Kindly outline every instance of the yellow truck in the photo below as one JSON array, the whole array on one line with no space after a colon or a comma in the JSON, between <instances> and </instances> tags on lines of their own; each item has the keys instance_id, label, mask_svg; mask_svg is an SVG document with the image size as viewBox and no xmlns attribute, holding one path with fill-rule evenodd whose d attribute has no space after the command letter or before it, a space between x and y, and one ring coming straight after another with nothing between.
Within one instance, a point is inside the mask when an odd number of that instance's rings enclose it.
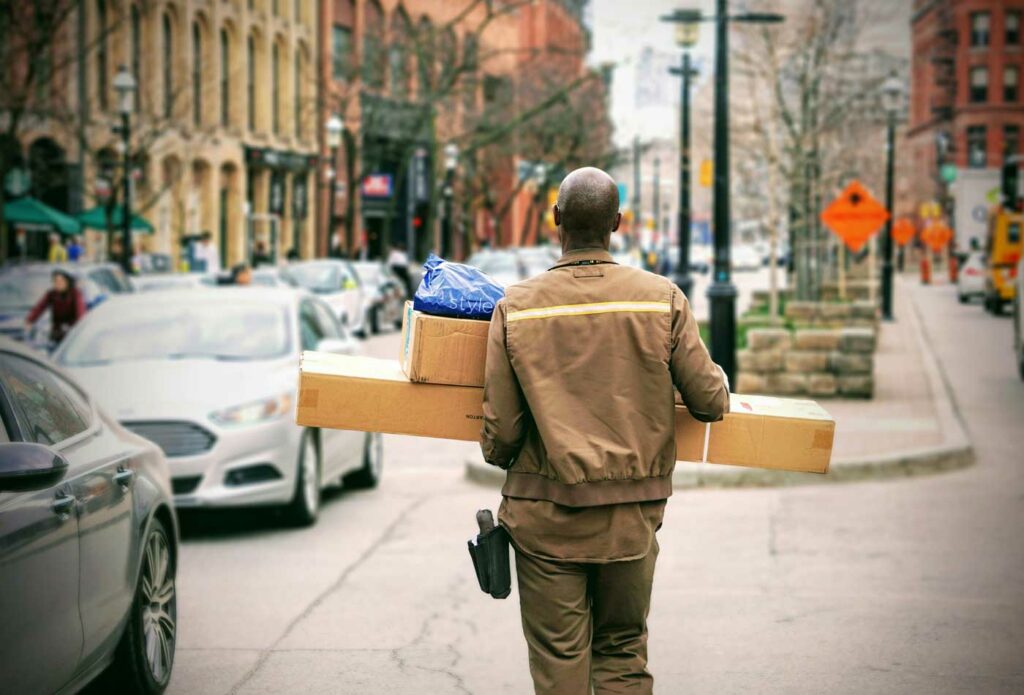
<instances>
[{"instance_id":1,"label":"yellow truck","mask_svg":"<svg viewBox=\"0 0 1024 695\"><path fill-rule=\"evenodd\" d=\"M997 315L1002 313L1004 307L1014 301L1016 284L1017 266L1021 259L1022 243L1022 229L1024 229L1024 213L1012 209L1001 205L990 215L986 252L985 309L990 312Z\"/></svg>"}]
</instances>

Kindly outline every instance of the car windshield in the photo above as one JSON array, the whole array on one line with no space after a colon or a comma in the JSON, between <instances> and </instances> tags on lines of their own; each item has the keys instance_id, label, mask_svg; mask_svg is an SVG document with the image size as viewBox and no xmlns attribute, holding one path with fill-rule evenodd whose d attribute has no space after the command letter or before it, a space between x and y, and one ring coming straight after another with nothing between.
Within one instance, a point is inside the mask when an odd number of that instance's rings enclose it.
<instances>
[{"instance_id":1,"label":"car windshield","mask_svg":"<svg viewBox=\"0 0 1024 695\"><path fill-rule=\"evenodd\" d=\"M376 264L365 264L361 263L355 265L356 271L362 283L373 286L381 285L382 279L381 274L382 267Z\"/></svg>"},{"instance_id":2,"label":"car windshield","mask_svg":"<svg viewBox=\"0 0 1024 695\"><path fill-rule=\"evenodd\" d=\"M51 286L51 276L49 270L38 271L26 272L10 272L0 275L0 310L6 311L17 310L27 310L39 300Z\"/></svg>"},{"instance_id":3,"label":"car windshield","mask_svg":"<svg viewBox=\"0 0 1024 695\"><path fill-rule=\"evenodd\" d=\"M316 293L324 293L337 292L341 287L341 275L339 267L335 265L317 264L315 265L305 265L293 266L289 271L291 276L299 286Z\"/></svg>"},{"instance_id":4,"label":"car windshield","mask_svg":"<svg viewBox=\"0 0 1024 695\"><path fill-rule=\"evenodd\" d=\"M493 253L479 259L477 267L486 273L493 274L517 274L518 270L515 256L510 253Z\"/></svg>"},{"instance_id":5,"label":"car windshield","mask_svg":"<svg viewBox=\"0 0 1024 695\"><path fill-rule=\"evenodd\" d=\"M60 357L61 362L69 366L84 366L134 360L165 359L268 360L286 355L291 350L286 310L282 307L256 303L252 301L188 301L178 299L171 301L149 302L127 308L106 305L92 315L68 338Z\"/></svg>"}]
</instances>

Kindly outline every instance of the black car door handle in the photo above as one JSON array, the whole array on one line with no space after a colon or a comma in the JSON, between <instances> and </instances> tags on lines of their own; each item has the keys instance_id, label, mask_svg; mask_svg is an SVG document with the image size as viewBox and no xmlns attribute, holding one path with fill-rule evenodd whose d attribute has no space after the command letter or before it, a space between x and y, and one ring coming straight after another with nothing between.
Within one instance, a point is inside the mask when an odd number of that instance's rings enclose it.
<instances>
[{"instance_id":1,"label":"black car door handle","mask_svg":"<svg viewBox=\"0 0 1024 695\"><path fill-rule=\"evenodd\" d=\"M52 504L52 508L55 513L62 517L70 514L75 504L76 500L74 497L63 493L59 493Z\"/></svg>"},{"instance_id":2,"label":"black car door handle","mask_svg":"<svg viewBox=\"0 0 1024 695\"><path fill-rule=\"evenodd\" d=\"M134 471L131 469L120 469L113 477L114 481L119 485L126 488L130 486L134 478Z\"/></svg>"}]
</instances>

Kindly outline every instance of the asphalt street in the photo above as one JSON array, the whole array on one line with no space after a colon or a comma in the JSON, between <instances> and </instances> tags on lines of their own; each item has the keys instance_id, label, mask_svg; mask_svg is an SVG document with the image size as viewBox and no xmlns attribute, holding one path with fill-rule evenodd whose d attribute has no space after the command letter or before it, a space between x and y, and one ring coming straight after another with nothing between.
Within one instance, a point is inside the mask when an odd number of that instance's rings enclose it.
<instances>
[{"instance_id":1,"label":"asphalt street","mask_svg":"<svg viewBox=\"0 0 1024 695\"><path fill-rule=\"evenodd\" d=\"M1024 383L1017 378L1011 350L1011 321L957 303L952 287L911 289L979 456L976 466L934 477L776 489L695 490L675 494L663 527L650 624L650 665L658 693L1007 693L1024 691L1024 547L1019 538L1024 525ZM531 688L515 590L507 601L493 601L477 589L464 544L474 531L474 510L499 504L497 491L464 481L462 463L476 452L472 444L387 436L383 483L374 491L329 493L317 526L304 530L280 529L270 513L250 512L185 517L179 576L179 643L171 693L529 693ZM398 350L396 334L367 340L367 354L391 356Z\"/></svg>"}]
</instances>

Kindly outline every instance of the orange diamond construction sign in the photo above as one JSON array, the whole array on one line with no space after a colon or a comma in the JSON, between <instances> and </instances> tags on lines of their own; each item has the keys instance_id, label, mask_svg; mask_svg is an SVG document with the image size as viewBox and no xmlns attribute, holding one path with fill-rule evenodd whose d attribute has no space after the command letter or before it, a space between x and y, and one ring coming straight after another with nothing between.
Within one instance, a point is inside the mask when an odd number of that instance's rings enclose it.
<instances>
[{"instance_id":1,"label":"orange diamond construction sign","mask_svg":"<svg viewBox=\"0 0 1024 695\"><path fill-rule=\"evenodd\" d=\"M821 218L825 225L830 229L855 253L860 251L871 237L878 232L880 228L889 217L889 213L883 204L872 197L870 193L860 182L854 180L846 188L822 213Z\"/></svg>"}]
</instances>

